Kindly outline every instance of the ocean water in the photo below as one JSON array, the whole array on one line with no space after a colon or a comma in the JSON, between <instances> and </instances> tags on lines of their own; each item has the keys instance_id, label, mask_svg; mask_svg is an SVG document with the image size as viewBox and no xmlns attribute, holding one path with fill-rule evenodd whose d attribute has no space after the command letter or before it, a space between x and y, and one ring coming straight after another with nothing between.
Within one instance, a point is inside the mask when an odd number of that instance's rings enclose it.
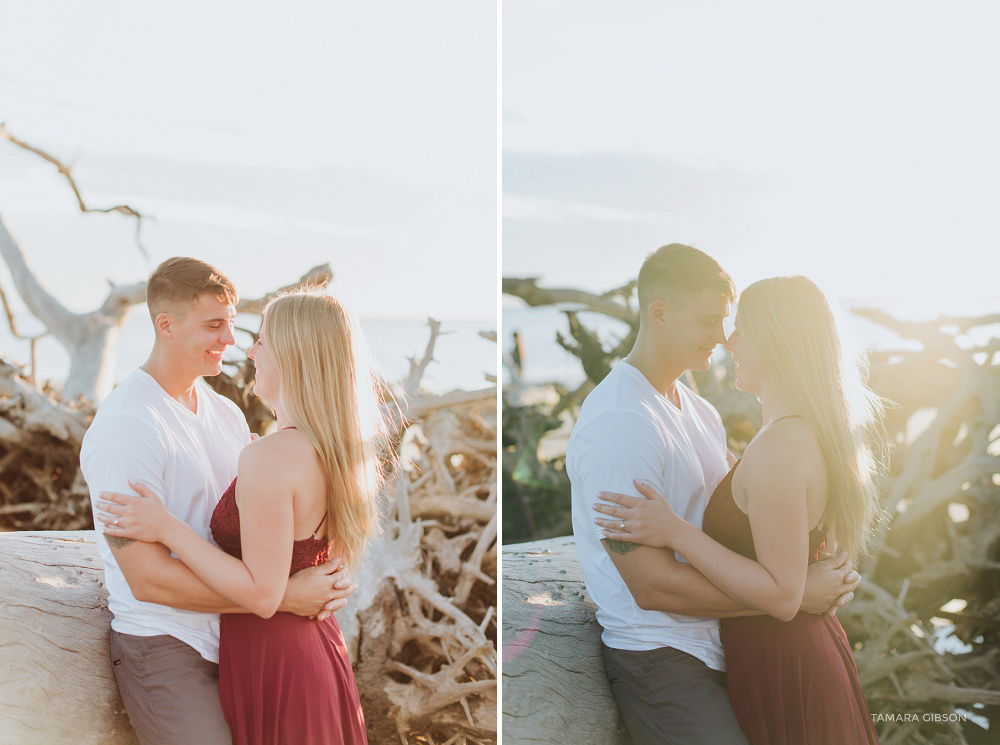
<instances>
[{"instance_id":1,"label":"ocean water","mask_svg":"<svg viewBox=\"0 0 1000 745\"><path fill-rule=\"evenodd\" d=\"M572 344L567 320L564 311L550 306L528 307L519 300L505 297L502 311L503 327L502 349L504 382L510 382L509 357L513 348L513 335L516 331L520 338L521 358L521 380L528 385L560 382L571 387L581 384L585 377L578 360L556 343L556 335L559 331ZM935 319L942 315L957 316L979 316L1000 312L1000 298L995 302L978 300L949 308L896 301L869 300L852 302L849 307L868 307L882 309L898 319L920 321ZM851 344L871 350L907 351L921 349L920 342L903 338L891 330L841 309L839 313ZM582 312L577 316L584 326L597 332L606 348L628 335L628 327L624 322L593 312ZM959 345L966 348L981 346L993 338L1000 337L1000 324L979 327L958 337ZM721 359L727 352L720 346L715 351L713 360ZM727 331L731 330L732 314L727 320Z\"/></svg>"},{"instance_id":2,"label":"ocean water","mask_svg":"<svg viewBox=\"0 0 1000 745\"><path fill-rule=\"evenodd\" d=\"M472 390L486 387L485 374L496 375L496 343L480 337L479 331L496 331L496 322L490 319L472 320L455 320L441 319L441 331L434 348L434 361L428 366L422 379L422 387L433 393L444 393L458 389ZM422 358L429 338L429 329L425 319L361 319L361 325L377 371L385 380L398 381L409 374L409 357ZM153 335L151 324L143 306L136 306L127 318L119 340L116 381L120 381L145 360L152 345ZM38 342L38 380L64 381L69 368L69 356L57 341L48 336ZM19 363L29 363L30 351L28 342L14 338L4 320L0 333L0 356ZM243 359L251 341L248 334L237 332L237 344L226 352L226 360ZM42 327L32 318L25 316L16 319L20 333L31 335L40 331ZM259 316L240 315L235 325L256 331L259 325Z\"/></svg>"}]
</instances>

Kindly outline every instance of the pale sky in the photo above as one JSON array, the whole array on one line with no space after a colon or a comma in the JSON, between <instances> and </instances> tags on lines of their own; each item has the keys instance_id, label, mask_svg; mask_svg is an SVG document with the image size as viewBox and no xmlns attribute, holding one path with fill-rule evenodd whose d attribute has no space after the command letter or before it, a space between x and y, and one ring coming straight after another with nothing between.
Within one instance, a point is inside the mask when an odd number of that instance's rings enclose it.
<instances>
[{"instance_id":1,"label":"pale sky","mask_svg":"<svg viewBox=\"0 0 1000 745\"><path fill-rule=\"evenodd\" d=\"M590 0L505 0L503 22L503 275L541 277L544 284L607 290L634 277L645 254L666 242L688 242L716 256L742 287L763 276L805 273L842 300L883 299L913 315L1000 311L997 279L1000 266L1000 107L994 94L1000 55L994 32L1000 27L1000 7L995 2L850 0L814 3L764 1L759 3L632 0L612 4Z\"/></svg>"},{"instance_id":2,"label":"pale sky","mask_svg":"<svg viewBox=\"0 0 1000 745\"><path fill-rule=\"evenodd\" d=\"M497 72L496 9L491 4L443 0L427 3L391 2L350 3L234 1L148 4L109 0L38 4L0 1L0 118L15 135L76 165L75 176L92 207L124 202L157 218L143 227L151 258L145 261L131 242L132 224L118 216L80 216L68 189L49 165L5 142L0 142L0 207L47 286L73 310L91 310L105 296L105 279L134 282L170 255L192 255L214 263L233 277L244 296L256 296L295 279L312 266L328 261L335 271L335 291L364 317L494 319L496 314L496 203ZM6 267L0 267L0 281L12 295Z\"/></svg>"}]
</instances>

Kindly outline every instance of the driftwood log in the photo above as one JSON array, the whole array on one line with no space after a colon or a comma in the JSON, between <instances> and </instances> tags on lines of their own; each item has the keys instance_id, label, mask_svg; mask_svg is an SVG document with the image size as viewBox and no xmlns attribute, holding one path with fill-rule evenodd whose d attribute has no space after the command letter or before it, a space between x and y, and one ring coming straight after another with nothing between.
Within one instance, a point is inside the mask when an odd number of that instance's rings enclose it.
<instances>
[{"instance_id":1,"label":"driftwood log","mask_svg":"<svg viewBox=\"0 0 1000 745\"><path fill-rule=\"evenodd\" d=\"M572 536L503 547L503 583L504 635L502 676L504 740L511 745L627 745L629 741L607 682L599 645L601 630L594 616L596 607L586 593Z\"/></svg>"},{"instance_id":2,"label":"driftwood log","mask_svg":"<svg viewBox=\"0 0 1000 745\"><path fill-rule=\"evenodd\" d=\"M98 554L95 531L48 531L42 532L0 533L0 741L0 745L29 745L33 743L79 743L83 745L131 745L137 742L120 699L109 661L108 640L111 616L108 610L103 565Z\"/></svg>"}]
</instances>

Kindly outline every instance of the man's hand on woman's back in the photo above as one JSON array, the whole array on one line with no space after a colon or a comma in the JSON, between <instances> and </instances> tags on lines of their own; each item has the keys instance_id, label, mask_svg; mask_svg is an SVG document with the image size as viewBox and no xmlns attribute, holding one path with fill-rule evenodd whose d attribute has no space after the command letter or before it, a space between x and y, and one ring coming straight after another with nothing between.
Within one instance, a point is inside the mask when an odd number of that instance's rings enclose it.
<instances>
[{"instance_id":1,"label":"man's hand on woman's back","mask_svg":"<svg viewBox=\"0 0 1000 745\"><path fill-rule=\"evenodd\" d=\"M834 615L839 608L844 606L854 598L854 591L861 581L860 573L854 571L846 552L842 551L835 556L828 556L813 564L808 568L804 596L799 610L818 615L826 613Z\"/></svg>"},{"instance_id":2,"label":"man's hand on woman's back","mask_svg":"<svg viewBox=\"0 0 1000 745\"><path fill-rule=\"evenodd\" d=\"M279 611L290 612L301 616L323 620L333 613L346 606L348 596L357 590L357 586L353 581L348 568L340 558L335 558L323 564L301 570L290 577Z\"/></svg>"}]
</instances>

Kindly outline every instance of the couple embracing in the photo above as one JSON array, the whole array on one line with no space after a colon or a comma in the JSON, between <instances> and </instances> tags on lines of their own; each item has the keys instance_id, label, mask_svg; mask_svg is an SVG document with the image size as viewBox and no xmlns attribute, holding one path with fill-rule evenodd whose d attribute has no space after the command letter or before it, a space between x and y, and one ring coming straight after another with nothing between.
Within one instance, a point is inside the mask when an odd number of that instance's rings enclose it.
<instances>
[{"instance_id":1,"label":"couple embracing","mask_svg":"<svg viewBox=\"0 0 1000 745\"><path fill-rule=\"evenodd\" d=\"M714 259L694 248L673 243L649 255L639 273L640 328L634 348L586 398L567 447L567 468L572 484L573 528L583 576L603 630L602 649L609 685L633 743L749 743L753 745L865 744L877 742L849 643L833 611L847 602L860 579L846 558L862 556L877 512L876 484L882 411L878 398L864 385L861 367L845 356L834 317L825 295L805 277L780 277L756 282L741 293L733 332L727 340L723 324L736 297L733 281ZM729 452L721 417L711 405L678 381L687 369L707 370L713 349L722 342L734 357L737 387L759 397L764 423L739 462Z\"/></svg>"},{"instance_id":2,"label":"couple embracing","mask_svg":"<svg viewBox=\"0 0 1000 745\"><path fill-rule=\"evenodd\" d=\"M223 351L234 342L236 290L227 278L204 261L175 257L158 266L147 283L147 303L155 330L152 354L101 405L82 445L81 465L104 536L99 542L113 618L110 644L112 668L130 720L142 744L366 743L364 720L347 649L334 615L355 587L346 569L356 570L365 545L377 527L375 461L367 451L363 433L381 432L377 411L362 406L364 381L356 364L350 318L336 299L307 289L280 295L264 308L260 336L248 354L255 365L255 392L273 408L277 431L255 440L240 410L200 380L221 373Z\"/></svg>"}]
</instances>

